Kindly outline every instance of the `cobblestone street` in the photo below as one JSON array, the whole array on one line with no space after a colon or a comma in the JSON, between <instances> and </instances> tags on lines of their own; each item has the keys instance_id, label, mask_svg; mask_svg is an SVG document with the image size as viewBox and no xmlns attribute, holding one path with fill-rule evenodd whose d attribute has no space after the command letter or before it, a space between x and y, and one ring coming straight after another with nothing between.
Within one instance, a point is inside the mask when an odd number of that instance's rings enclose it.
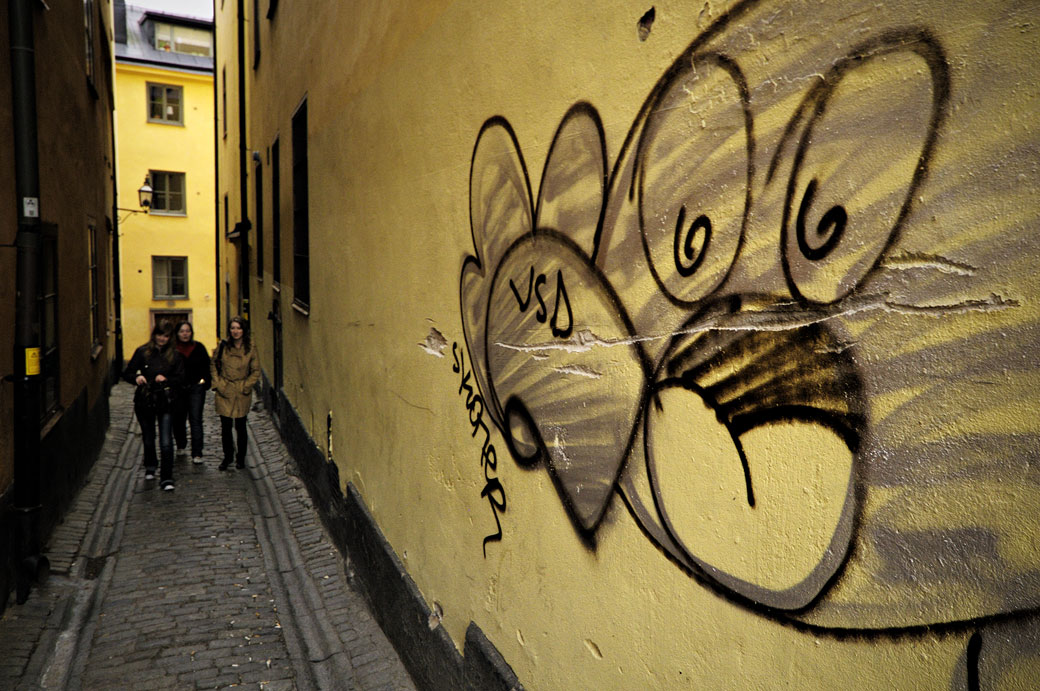
<instances>
[{"instance_id":1,"label":"cobblestone street","mask_svg":"<svg viewBox=\"0 0 1040 691\"><path fill-rule=\"evenodd\" d=\"M267 413L256 406L250 414L250 443L246 470L217 471L220 458L219 422L209 398L205 415L206 449L202 466L178 455L175 465L176 491L160 492L157 481L144 479L139 428L132 415L131 386L120 383L111 394L111 427L102 454L64 521L55 531L46 552L51 561L51 577L20 606L11 601L0 623L0 687L16 689L55 688L82 689L249 688L272 689L413 689L414 685L362 599L345 575L344 561L329 541Z\"/></svg>"}]
</instances>

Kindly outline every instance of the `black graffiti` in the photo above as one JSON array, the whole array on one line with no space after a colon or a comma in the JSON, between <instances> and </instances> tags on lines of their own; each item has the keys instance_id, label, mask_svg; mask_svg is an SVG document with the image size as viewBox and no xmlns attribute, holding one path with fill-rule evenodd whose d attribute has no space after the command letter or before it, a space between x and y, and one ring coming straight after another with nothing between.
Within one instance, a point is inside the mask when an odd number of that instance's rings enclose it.
<instances>
[{"instance_id":1,"label":"black graffiti","mask_svg":"<svg viewBox=\"0 0 1040 691\"><path fill-rule=\"evenodd\" d=\"M556 276L556 289L554 306L551 318L548 317L547 304L540 288L547 283L547 276L541 272L535 277L533 265L529 274L526 296L522 298L513 280L509 278L509 285L521 313L526 312L531 303L532 287L538 303L538 307L535 317L538 322L544 324L548 318L551 331L554 337L564 339L569 337L573 330L573 315L562 272L558 270ZM559 323L561 297L563 301L566 319L566 327L560 328Z\"/></svg>"},{"instance_id":2,"label":"black graffiti","mask_svg":"<svg viewBox=\"0 0 1040 691\"><path fill-rule=\"evenodd\" d=\"M528 285L526 297L521 298L519 293L513 280L509 279L509 285L518 303L521 312L525 312L529 306L531 297L532 287L535 282L533 265L530 269L530 275L528 281ZM538 279L539 283L544 283L545 279L544 274L539 274Z\"/></svg>"},{"instance_id":3,"label":"black graffiti","mask_svg":"<svg viewBox=\"0 0 1040 691\"><path fill-rule=\"evenodd\" d=\"M972 634L969 640L966 653L966 678L968 691L980 691L981 687L980 685L979 664L983 642L981 633L977 631Z\"/></svg>"},{"instance_id":4,"label":"black graffiti","mask_svg":"<svg viewBox=\"0 0 1040 691\"><path fill-rule=\"evenodd\" d=\"M555 428L584 426L582 440L590 446L614 443L621 468L590 466L586 476L613 489L650 541L700 584L753 611L805 631L843 636L961 631L996 620L1035 616L1035 608L988 617L873 629L807 624L804 618L843 577L860 534L866 481L862 453L872 433L860 360L835 316L877 270L894 245L927 173L949 102L950 74L943 47L926 29L892 30L867 40L823 66L818 79L803 91L782 131L755 138L756 104L736 57L712 53L710 39L740 12L731 13L697 38L653 86L609 171L600 117L591 104L576 103L562 120L548 152L537 199L532 199L528 170L508 120L498 115L484 123L475 146L471 179L481 179L479 145L489 132L516 149L517 166L498 176L503 181L516 180L517 205L528 224L510 238L494 223L472 228L475 254L464 259L461 296L474 375L489 404L467 404L473 419L497 424L513 460L525 467L543 466L552 478L577 533L592 550L602 512L576 510L572 479L564 479L552 457ZM698 397L726 428L741 463L748 507L754 507L753 475L767 506L769 464L750 465L742 447L742 436L755 429L793 421L832 431L851 452L852 466L842 531L804 587L777 594L725 579L682 544L665 515L665 497L652 476L653 464L682 462L654 456L651 416L663 410L662 399L680 392ZM894 209L863 243L863 227L877 217L854 195L859 187L828 176L830 168L817 166L821 148L845 78L861 66L894 54L914 54L922 60L921 136L902 155L916 163L891 193ZM746 157L746 190L735 174L728 189L739 190L721 214L698 206L701 197L679 193L700 158L683 156L693 139L669 130L673 93L689 99L683 80L703 68L719 68L732 80L738 133L747 137L730 153ZM612 351L644 363L638 404L625 409L626 418L609 417L621 381L609 371L596 380L563 379L551 362L516 375L518 367L492 346L528 337L509 332L517 316L535 307L534 318L561 339L588 326L588 304L606 302L617 317ZM580 170L586 184L603 178L602 208L569 209L544 223L540 209L558 202L575 180L548 169L556 160L573 155L575 141L604 160L603 171ZM770 240L773 283L762 288L747 282L752 251L745 252L744 234L754 232L754 261L765 264L764 237ZM583 412L561 423L544 401L566 390L566 404L580 403ZM623 486L623 472L651 473L644 497ZM742 327L739 319L765 312L777 320L766 328ZM969 645L969 671L977 677L981 638ZM819 266L836 265L862 254L839 279ZM643 345L644 334L674 334L663 347ZM583 217L580 229L560 228L560 218ZM491 287L465 292L476 274ZM650 272L658 290L645 290L641 272ZM482 497L496 496L500 486L488 481ZM654 168L674 164L677 181ZM690 430L690 456L698 451L696 430ZM636 206L639 219L617 219ZM754 170L755 161L766 163L766 175ZM682 291L702 279L704 290ZM812 283L833 280L822 293ZM741 12L758 3L739 2ZM663 188L673 196L652 196ZM488 148L500 157L502 146ZM854 155L846 167L857 169Z\"/></svg>"},{"instance_id":5,"label":"black graffiti","mask_svg":"<svg viewBox=\"0 0 1040 691\"><path fill-rule=\"evenodd\" d=\"M686 212L686 205L680 208L677 216L674 249L676 268L680 275L686 277L692 276L700 266L706 256L711 238L712 230L711 220L706 216L702 214L693 221L688 228L683 228ZM695 251L694 241L699 241Z\"/></svg>"},{"instance_id":6,"label":"black graffiti","mask_svg":"<svg viewBox=\"0 0 1040 691\"><path fill-rule=\"evenodd\" d=\"M495 474L497 470L497 456L495 448L490 439L490 431L483 418L486 411L483 399L479 393L474 391L474 384L471 380L472 370L465 371L465 354L459 351L457 342L453 342L452 350L454 359L453 372L460 374L460 381L458 393L461 397L465 391L465 404L471 429L471 437L476 438L479 430L483 435L480 463L483 469L485 483L480 496L488 501L496 526L496 531L484 537L482 544L483 555L486 559L486 550L488 542L501 541L503 534L499 514L506 512L506 496L504 488Z\"/></svg>"},{"instance_id":7,"label":"black graffiti","mask_svg":"<svg viewBox=\"0 0 1040 691\"><path fill-rule=\"evenodd\" d=\"M826 212L819 222L816 233L823 242L817 246L811 246L807 237L806 220L807 211L812 206L818 183L814 177L809 183L803 195L796 220L796 237L799 249L806 258L812 261L818 261L827 257L836 247L841 240L848 222L847 211L840 205L834 206Z\"/></svg>"}]
</instances>

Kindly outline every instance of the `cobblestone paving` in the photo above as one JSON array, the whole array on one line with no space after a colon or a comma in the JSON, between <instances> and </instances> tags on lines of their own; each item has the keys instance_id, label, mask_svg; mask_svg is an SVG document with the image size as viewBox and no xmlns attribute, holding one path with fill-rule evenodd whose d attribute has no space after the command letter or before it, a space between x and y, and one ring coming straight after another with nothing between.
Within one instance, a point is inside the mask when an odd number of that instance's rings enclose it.
<instances>
[{"instance_id":1,"label":"cobblestone paving","mask_svg":"<svg viewBox=\"0 0 1040 691\"><path fill-rule=\"evenodd\" d=\"M194 688L327 689L411 689L415 687L363 601L345 577L342 558L330 543L269 417L260 409L250 413L250 445L246 470L220 472L219 426L209 398L205 421L207 446L201 467L180 456L175 465L176 491L164 492L143 477L139 434L130 409L131 386L118 385L112 393L112 424L104 449L86 484L48 547L53 576L22 605L10 604L0 623L0 688L139 689Z\"/></svg>"}]
</instances>

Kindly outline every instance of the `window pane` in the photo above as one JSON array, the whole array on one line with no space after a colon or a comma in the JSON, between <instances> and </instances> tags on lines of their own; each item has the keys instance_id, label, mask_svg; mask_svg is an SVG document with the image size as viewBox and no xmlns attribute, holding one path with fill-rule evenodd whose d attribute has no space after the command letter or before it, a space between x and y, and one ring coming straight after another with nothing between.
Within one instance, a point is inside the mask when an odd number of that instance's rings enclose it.
<instances>
[{"instance_id":1,"label":"window pane","mask_svg":"<svg viewBox=\"0 0 1040 691\"><path fill-rule=\"evenodd\" d=\"M167 87L166 92L166 104L165 108L164 119L173 122L181 122L180 88L174 87Z\"/></svg>"},{"instance_id":2,"label":"window pane","mask_svg":"<svg viewBox=\"0 0 1040 691\"><path fill-rule=\"evenodd\" d=\"M149 119L162 119L162 93L161 88L154 86L149 86Z\"/></svg>"},{"instance_id":3,"label":"window pane","mask_svg":"<svg viewBox=\"0 0 1040 691\"><path fill-rule=\"evenodd\" d=\"M181 39L179 38L175 45L175 52L180 53L209 57L211 50L209 43L200 43L196 41Z\"/></svg>"},{"instance_id":4,"label":"window pane","mask_svg":"<svg viewBox=\"0 0 1040 691\"><path fill-rule=\"evenodd\" d=\"M155 26L155 45L158 50L170 51L172 48L172 36L171 34L172 26L168 24L156 23Z\"/></svg>"},{"instance_id":5,"label":"window pane","mask_svg":"<svg viewBox=\"0 0 1040 691\"><path fill-rule=\"evenodd\" d=\"M184 258L170 259L171 265L171 294L178 296L187 297L187 259Z\"/></svg>"},{"instance_id":6,"label":"window pane","mask_svg":"<svg viewBox=\"0 0 1040 691\"><path fill-rule=\"evenodd\" d=\"M167 284L165 269L166 265L164 261L160 259L153 259L153 296L157 297L162 296L167 294L166 286Z\"/></svg>"},{"instance_id":7,"label":"window pane","mask_svg":"<svg viewBox=\"0 0 1040 691\"><path fill-rule=\"evenodd\" d=\"M309 305L309 215L308 202L307 105L304 101L292 119L292 184L293 206L294 299Z\"/></svg>"},{"instance_id":8,"label":"window pane","mask_svg":"<svg viewBox=\"0 0 1040 691\"><path fill-rule=\"evenodd\" d=\"M272 198L272 279L278 285L281 281L281 216L280 203L281 199L280 186L280 165L279 140L277 139L272 143L271 154Z\"/></svg>"},{"instance_id":9,"label":"window pane","mask_svg":"<svg viewBox=\"0 0 1040 691\"><path fill-rule=\"evenodd\" d=\"M205 56L210 56L212 53L211 45L212 45L211 33L207 30L178 26L174 28L174 51L180 53Z\"/></svg>"},{"instance_id":10,"label":"window pane","mask_svg":"<svg viewBox=\"0 0 1040 691\"><path fill-rule=\"evenodd\" d=\"M167 211L176 211L183 212L185 208L184 205L184 195L179 192L171 192L167 195Z\"/></svg>"}]
</instances>

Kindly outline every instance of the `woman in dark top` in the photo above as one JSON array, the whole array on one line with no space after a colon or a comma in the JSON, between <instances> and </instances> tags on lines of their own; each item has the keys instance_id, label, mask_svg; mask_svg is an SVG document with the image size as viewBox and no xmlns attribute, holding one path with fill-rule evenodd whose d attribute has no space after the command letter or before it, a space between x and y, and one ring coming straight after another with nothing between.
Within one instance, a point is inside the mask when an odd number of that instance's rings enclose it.
<instances>
[{"instance_id":1,"label":"woman in dark top","mask_svg":"<svg viewBox=\"0 0 1040 691\"><path fill-rule=\"evenodd\" d=\"M154 326L149 342L136 349L123 375L124 380L138 386L134 399L134 410L141 427L146 481L154 478L157 465L155 443L157 422L159 430L159 442L161 453L160 486L163 491L174 490L173 473L173 444L171 426L171 402L177 394L182 382L184 370L184 360L172 343L172 327L166 322Z\"/></svg>"},{"instance_id":2,"label":"woman in dark top","mask_svg":"<svg viewBox=\"0 0 1040 691\"><path fill-rule=\"evenodd\" d=\"M185 452L187 445L186 421L191 430L191 457L194 464L202 464L203 436L202 417L206 394L211 385L210 358L206 348L194 339L193 326L187 321L182 321L177 326L174 346L183 358L185 371L181 395L173 412L173 433L179 455Z\"/></svg>"}]
</instances>

